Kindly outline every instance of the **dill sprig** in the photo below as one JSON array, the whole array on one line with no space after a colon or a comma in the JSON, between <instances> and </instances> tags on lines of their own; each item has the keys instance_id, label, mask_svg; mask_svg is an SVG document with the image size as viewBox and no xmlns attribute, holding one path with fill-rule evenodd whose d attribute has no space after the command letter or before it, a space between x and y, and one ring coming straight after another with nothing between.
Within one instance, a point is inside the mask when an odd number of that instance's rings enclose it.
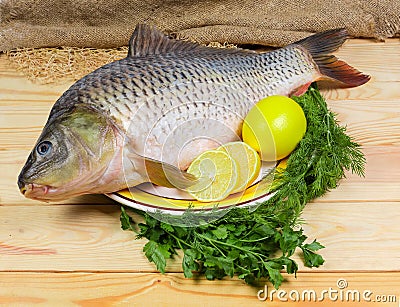
<instances>
[{"instance_id":1,"label":"dill sprig","mask_svg":"<svg viewBox=\"0 0 400 307\"><path fill-rule=\"evenodd\" d=\"M182 217L188 221L197 218L195 226L189 227L173 222L174 217L162 218L139 211L135 211L144 217L145 222L136 225L121 206L121 220L122 228L138 232L137 238L145 237L149 240L143 249L147 258L154 263L160 272L165 273L167 260L177 254L178 249L183 251L182 267L185 276L191 278L193 274L202 275L211 280L236 275L250 284L262 278L268 278L277 289L283 281L282 270L295 275L298 268L297 263L291 258L297 248L302 251L305 265L309 267L318 267L324 263L324 259L315 252L324 247L315 240L306 244L307 237L299 226L301 213L307 202L322 195L328 190L336 188L340 179L345 178L345 169L363 177L365 160L359 145L346 134L346 128L339 125L334 114L328 108L324 99L314 83L304 95L294 98L303 109L307 120L307 130L304 137L290 156L285 169L277 169L271 191L276 193L271 198L255 207L245 208L234 208L218 219L199 223L198 218L190 209Z\"/></svg>"}]
</instances>

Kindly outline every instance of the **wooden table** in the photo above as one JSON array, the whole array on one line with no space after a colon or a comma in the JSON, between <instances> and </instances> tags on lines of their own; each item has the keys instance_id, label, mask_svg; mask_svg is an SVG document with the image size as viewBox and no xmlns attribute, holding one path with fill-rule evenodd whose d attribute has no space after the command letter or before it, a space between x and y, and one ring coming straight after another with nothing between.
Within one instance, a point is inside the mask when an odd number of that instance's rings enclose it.
<instances>
[{"instance_id":1,"label":"wooden table","mask_svg":"<svg viewBox=\"0 0 400 307\"><path fill-rule=\"evenodd\" d=\"M0 56L0 160L1 164L0 189L0 303L8 306L33 305L67 306L72 305L106 306L111 305L156 305L227 306L231 305L308 306L307 296L294 303L295 294L313 290L320 296L325 293L323 304L339 306L323 290L339 290L337 283L347 281L347 287L342 290L345 301L346 289L361 293L361 302L347 305L364 306L362 295L364 290L371 290L370 300L396 300L395 303L369 303L368 306L399 306L400 296L400 41L392 38L385 43L368 40L351 40L336 54L373 78L369 83L359 88L325 90L324 94L343 125L347 125L349 134L362 144L367 160L365 179L349 174L334 191L307 205L303 215L305 232L311 240L316 238L327 247L320 252L327 262L319 269L308 269L301 265L296 278L285 275L286 280L281 287L281 298L289 300L283 304L275 293L265 301L260 301L256 294L267 285L269 295L272 288L269 283L261 283L259 287L251 287L236 278L216 281L185 279L180 268L181 257L168 265L168 273L164 275L157 273L153 264L148 262L142 251L145 240L135 240L134 234L120 230L119 205L102 196L80 197L56 204L41 203L22 198L16 185L17 176L44 124L52 104L70 84L55 86L42 86L33 84L9 65L4 55Z\"/></svg>"}]
</instances>

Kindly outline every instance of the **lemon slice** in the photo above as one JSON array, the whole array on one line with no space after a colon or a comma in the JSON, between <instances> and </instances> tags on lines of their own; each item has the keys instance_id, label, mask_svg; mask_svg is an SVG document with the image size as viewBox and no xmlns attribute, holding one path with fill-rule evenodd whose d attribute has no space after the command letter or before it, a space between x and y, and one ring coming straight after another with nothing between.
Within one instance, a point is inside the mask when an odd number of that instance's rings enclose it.
<instances>
[{"instance_id":1,"label":"lemon slice","mask_svg":"<svg viewBox=\"0 0 400 307\"><path fill-rule=\"evenodd\" d=\"M216 150L223 151L228 153L232 159L236 162L238 167L237 172L238 176L236 185L231 193L239 192L245 190L257 177L259 173L261 165L260 157L256 150L255 150L247 144L243 142L232 142L221 146Z\"/></svg>"},{"instance_id":2,"label":"lemon slice","mask_svg":"<svg viewBox=\"0 0 400 307\"><path fill-rule=\"evenodd\" d=\"M224 151L211 150L205 152L200 155L192 162L187 171L189 173L194 175L199 178L208 179L210 180L200 180L199 183L189 188L188 191L194 198L202 202L209 202L222 200L228 196L236 186L237 178L237 163Z\"/></svg>"}]
</instances>

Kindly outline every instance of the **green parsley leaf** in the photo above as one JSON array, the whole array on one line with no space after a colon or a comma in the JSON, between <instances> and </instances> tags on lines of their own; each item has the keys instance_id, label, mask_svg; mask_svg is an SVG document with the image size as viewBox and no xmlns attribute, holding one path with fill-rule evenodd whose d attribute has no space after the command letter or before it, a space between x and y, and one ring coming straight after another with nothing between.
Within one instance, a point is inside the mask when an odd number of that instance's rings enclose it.
<instances>
[{"instance_id":1,"label":"green parsley leaf","mask_svg":"<svg viewBox=\"0 0 400 307\"><path fill-rule=\"evenodd\" d=\"M132 225L133 223L132 219L126 212L123 206L121 206L121 212L120 216L121 228L124 230L130 230L136 232Z\"/></svg>"},{"instance_id":2,"label":"green parsley leaf","mask_svg":"<svg viewBox=\"0 0 400 307\"><path fill-rule=\"evenodd\" d=\"M161 223L160 226L163 230L171 232L174 232L174 227L172 225L164 223Z\"/></svg>"},{"instance_id":3,"label":"green parsley leaf","mask_svg":"<svg viewBox=\"0 0 400 307\"><path fill-rule=\"evenodd\" d=\"M188 278L190 278L194 275L192 271L197 271L199 268L199 264L195 261L198 257L198 252L195 250L191 249L187 249L184 251L184 255L182 263L182 267L184 272L184 276Z\"/></svg>"},{"instance_id":4,"label":"green parsley leaf","mask_svg":"<svg viewBox=\"0 0 400 307\"><path fill-rule=\"evenodd\" d=\"M275 267L275 268L268 262L264 264L265 268L268 270L269 278L271 282L274 286L277 290L281 284L283 280L283 277L280 271L280 267L279 269Z\"/></svg>"},{"instance_id":5,"label":"green parsley leaf","mask_svg":"<svg viewBox=\"0 0 400 307\"><path fill-rule=\"evenodd\" d=\"M320 243L315 240L310 244L304 244L303 246L304 248L312 251L316 251L320 249L324 248L324 246L320 244Z\"/></svg>"},{"instance_id":6,"label":"green parsley leaf","mask_svg":"<svg viewBox=\"0 0 400 307\"><path fill-rule=\"evenodd\" d=\"M227 228L223 226L219 226L217 229L213 230L212 231L213 234L219 239L225 239L228 235Z\"/></svg>"},{"instance_id":7,"label":"green parsley leaf","mask_svg":"<svg viewBox=\"0 0 400 307\"><path fill-rule=\"evenodd\" d=\"M308 267L318 267L324 263L325 261L322 257L322 256L311 251L307 249L303 248L303 253L305 265Z\"/></svg>"},{"instance_id":8,"label":"green parsley leaf","mask_svg":"<svg viewBox=\"0 0 400 307\"><path fill-rule=\"evenodd\" d=\"M316 251L325 247L315 240L313 242L309 244L305 244L300 247L302 249L304 258L305 265L308 267L318 267L324 263L324 260L321 255L316 254L315 251Z\"/></svg>"},{"instance_id":9,"label":"green parsley leaf","mask_svg":"<svg viewBox=\"0 0 400 307\"><path fill-rule=\"evenodd\" d=\"M165 273L166 263L166 259L170 257L171 254L170 254L166 248L159 244L153 241L148 241L145 245L143 249L148 260L156 264L157 270L158 270L162 273Z\"/></svg>"}]
</instances>

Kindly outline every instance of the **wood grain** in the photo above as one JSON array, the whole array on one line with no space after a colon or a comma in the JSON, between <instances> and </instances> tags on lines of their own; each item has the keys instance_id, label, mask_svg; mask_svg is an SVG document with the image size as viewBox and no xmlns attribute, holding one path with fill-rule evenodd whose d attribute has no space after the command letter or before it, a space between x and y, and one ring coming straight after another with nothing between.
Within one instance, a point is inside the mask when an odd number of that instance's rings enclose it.
<instances>
[{"instance_id":1,"label":"wood grain","mask_svg":"<svg viewBox=\"0 0 400 307\"><path fill-rule=\"evenodd\" d=\"M135 240L135 233L120 230L119 217L119 205L93 205L89 206L66 205L62 206L0 206L0 271L103 271L154 272L155 266L148 262L142 251L145 240ZM400 267L400 210L398 210L399 202L374 202L328 203L316 202L308 205L303 214L303 219L307 222L302 227L311 240L316 238L327 247L320 252L327 261L317 272L351 270L362 271L397 271ZM181 272L181 257L177 257L174 261L169 261L167 269L171 272ZM295 259L299 262L301 271L311 271L302 265L302 259L297 255ZM139 218L135 216L135 222L141 222Z\"/></svg>"},{"instance_id":2,"label":"wood grain","mask_svg":"<svg viewBox=\"0 0 400 307\"><path fill-rule=\"evenodd\" d=\"M52 105L71 84L63 84L54 86L33 84L11 66L4 55L0 56L0 305L13 306L29 306L35 304L50 306L92 306L131 305L224 306L228 305L309 306L309 302L258 301L256 294L265 284L254 287L245 286L242 281L231 279L210 282L201 278L185 279L181 272L180 256L168 263L168 275L159 275L141 252L146 240L135 240L135 233L120 230L118 205L104 196L85 196L53 204L40 203L23 198L16 186L17 176L42 129ZM348 173L337 188L306 206L302 217L306 223L303 227L310 240L316 238L327 247L320 252L327 261L319 269L309 269L301 265L297 280L289 275L280 289L312 289L319 291L336 286L337 279L344 278L348 281L348 289L369 289L376 294L396 295L397 303L368 303L368 306L398 306L400 279L400 169L400 41L396 39L379 42L358 39L349 41L337 52L337 56L373 77L370 82L358 88L346 89L324 86L322 91L331 109L338 114L339 121L346 126L350 135L361 144L367 160L365 179ZM324 305L341 305L345 303L325 300ZM351 302L345 306L363 306L367 304ZM295 259L302 263L297 254Z\"/></svg>"},{"instance_id":3,"label":"wood grain","mask_svg":"<svg viewBox=\"0 0 400 307\"><path fill-rule=\"evenodd\" d=\"M341 188L327 195L328 199L348 200L379 199L384 195L384 200L394 200L399 199L399 191L395 185L386 186L386 181L394 181L400 184L398 170L399 162L398 155L400 143L400 111L398 107L400 100L397 86L391 86L390 78L382 79L382 75L399 79L400 71L399 64L391 59L400 58L400 50L396 40L390 40L386 43L365 42L361 40L354 40L347 43L337 55L373 76L372 82L358 88L346 89L325 89L323 92L331 109L338 114L338 118L342 124L347 126L349 134L358 142L364 146L366 155L368 160L366 180L350 175L348 179L342 182ZM52 105L62 92L68 88L70 84L56 85L34 85L9 66L3 55L0 60L0 161L8 170L0 179L0 205L22 205L35 203L22 197L16 186L17 176L42 129ZM86 203L91 202L112 203L105 197L81 197L60 202L64 203ZM379 150L373 149L371 145L379 146ZM352 189L352 193L348 193L347 185ZM363 193L366 190L371 191L372 195ZM385 172L375 172L380 169L385 169ZM389 157L388 161L381 157Z\"/></svg>"},{"instance_id":4,"label":"wood grain","mask_svg":"<svg viewBox=\"0 0 400 307\"><path fill-rule=\"evenodd\" d=\"M37 304L49 306L199 306L311 306L318 303L327 306L398 306L400 295L398 286L400 282L400 273L392 272L388 273L307 273L299 274L296 279L292 276L285 276L285 281L281 288L280 298L269 283L261 282L253 286L247 286L241 281L235 278L212 281L208 281L201 278L190 280L184 278L182 274L170 274L166 275L137 273L31 273L0 273L0 304L11 306L32 305ZM347 282L347 287L341 289L337 286L338 281L343 284ZM327 293L330 288L332 292L331 299ZM314 297L321 300L314 303ZM365 296L366 291L371 292ZM269 293L266 298L264 293ZM377 302L384 300L388 302Z\"/></svg>"}]
</instances>

